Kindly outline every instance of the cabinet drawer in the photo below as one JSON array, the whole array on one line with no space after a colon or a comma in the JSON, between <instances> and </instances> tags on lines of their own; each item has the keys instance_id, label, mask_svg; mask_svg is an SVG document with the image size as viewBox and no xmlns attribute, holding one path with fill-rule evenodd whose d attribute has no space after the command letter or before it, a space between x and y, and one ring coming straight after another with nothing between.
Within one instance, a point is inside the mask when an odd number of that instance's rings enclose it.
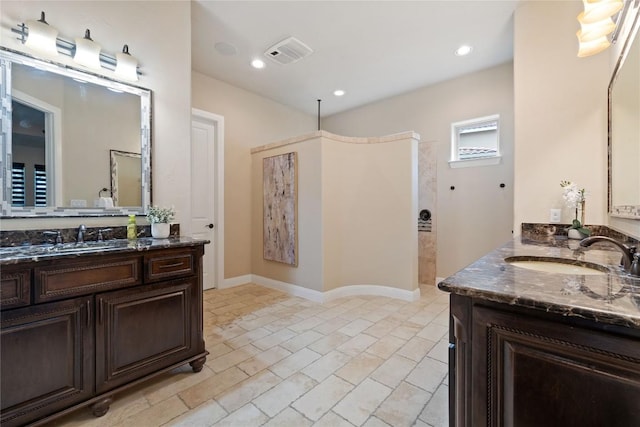
<instances>
[{"instance_id":1,"label":"cabinet drawer","mask_svg":"<svg viewBox=\"0 0 640 427\"><path fill-rule=\"evenodd\" d=\"M2 309L19 307L28 305L30 303L31 285L31 269L14 269L2 267L0 291L0 306Z\"/></svg>"},{"instance_id":2,"label":"cabinet drawer","mask_svg":"<svg viewBox=\"0 0 640 427\"><path fill-rule=\"evenodd\" d=\"M146 255L145 258L145 280L150 281L165 280L163 279L188 276L196 273L195 258L194 252L189 249L184 251L175 251Z\"/></svg>"},{"instance_id":3,"label":"cabinet drawer","mask_svg":"<svg viewBox=\"0 0 640 427\"><path fill-rule=\"evenodd\" d=\"M115 257L104 259L94 259L90 261L71 262L60 265L56 264L34 268L35 293L34 298L35 302L41 302L57 300L73 296L89 294L106 290L122 288L142 284L142 277L140 265L141 257Z\"/></svg>"}]
</instances>

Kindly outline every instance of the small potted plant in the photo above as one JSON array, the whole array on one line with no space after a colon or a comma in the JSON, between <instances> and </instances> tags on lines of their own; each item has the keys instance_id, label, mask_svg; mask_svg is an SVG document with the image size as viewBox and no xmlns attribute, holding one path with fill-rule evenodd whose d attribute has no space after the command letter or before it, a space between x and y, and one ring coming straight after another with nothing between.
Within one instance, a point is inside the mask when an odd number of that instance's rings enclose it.
<instances>
[{"instance_id":1,"label":"small potted plant","mask_svg":"<svg viewBox=\"0 0 640 427\"><path fill-rule=\"evenodd\" d=\"M153 238L167 238L170 233L170 222L175 218L175 211L173 207L169 208L164 208L156 206L149 206L146 217L151 225L151 233Z\"/></svg>"},{"instance_id":2,"label":"small potted plant","mask_svg":"<svg viewBox=\"0 0 640 427\"><path fill-rule=\"evenodd\" d=\"M568 206L572 209L575 209L575 218L572 222L572 224L567 230L568 237L571 239L582 239L591 235L591 232L588 228L584 227L585 217L585 210L586 198L585 189L579 189L575 183L563 180L560 184L563 189L563 197ZM578 220L579 210L581 213L581 220Z\"/></svg>"}]
</instances>

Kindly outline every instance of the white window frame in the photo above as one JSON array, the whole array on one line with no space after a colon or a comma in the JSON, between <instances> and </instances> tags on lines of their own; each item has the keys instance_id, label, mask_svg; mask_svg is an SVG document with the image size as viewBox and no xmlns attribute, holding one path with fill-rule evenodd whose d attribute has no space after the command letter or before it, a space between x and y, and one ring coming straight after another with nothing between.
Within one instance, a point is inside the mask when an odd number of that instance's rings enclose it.
<instances>
[{"instance_id":1,"label":"white window frame","mask_svg":"<svg viewBox=\"0 0 640 427\"><path fill-rule=\"evenodd\" d=\"M500 114L496 114L488 116L481 117L453 123L451 125L451 153L449 165L452 168L483 166L495 165L500 164L502 156L501 154L500 133ZM463 159L459 159L459 137L464 129L490 122L497 122L496 135L496 154L477 158Z\"/></svg>"}]
</instances>

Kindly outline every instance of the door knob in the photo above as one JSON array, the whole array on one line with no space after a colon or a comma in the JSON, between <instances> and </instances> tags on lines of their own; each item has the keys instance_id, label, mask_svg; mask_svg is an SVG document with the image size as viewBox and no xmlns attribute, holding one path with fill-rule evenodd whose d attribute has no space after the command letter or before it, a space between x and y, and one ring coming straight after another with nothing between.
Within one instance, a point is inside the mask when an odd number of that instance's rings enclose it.
<instances>
[{"instance_id":1,"label":"door knob","mask_svg":"<svg viewBox=\"0 0 640 427\"><path fill-rule=\"evenodd\" d=\"M211 223L205 226L206 227L210 228L208 229L212 229L214 228L214 224Z\"/></svg>"}]
</instances>

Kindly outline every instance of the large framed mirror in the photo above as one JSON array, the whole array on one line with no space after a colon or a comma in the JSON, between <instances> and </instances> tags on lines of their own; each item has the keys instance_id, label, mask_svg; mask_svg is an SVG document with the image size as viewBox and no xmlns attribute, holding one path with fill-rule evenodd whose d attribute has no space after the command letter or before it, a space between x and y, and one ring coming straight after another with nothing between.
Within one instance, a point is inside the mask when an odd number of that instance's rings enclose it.
<instances>
[{"instance_id":1,"label":"large framed mirror","mask_svg":"<svg viewBox=\"0 0 640 427\"><path fill-rule=\"evenodd\" d=\"M609 104L608 108L609 116L608 142L609 158L609 212L611 216L640 220L640 42L638 32L640 13L636 12L632 26L614 70L609 87Z\"/></svg>"},{"instance_id":2,"label":"large framed mirror","mask_svg":"<svg viewBox=\"0 0 640 427\"><path fill-rule=\"evenodd\" d=\"M0 48L2 127L1 131L2 151L0 183L2 190L2 217L82 216L105 216L143 214L151 202L151 91L49 61L42 60L4 48ZM125 176L116 189L127 197L105 201L101 189L112 186L114 153L129 153L115 159Z\"/></svg>"}]
</instances>

